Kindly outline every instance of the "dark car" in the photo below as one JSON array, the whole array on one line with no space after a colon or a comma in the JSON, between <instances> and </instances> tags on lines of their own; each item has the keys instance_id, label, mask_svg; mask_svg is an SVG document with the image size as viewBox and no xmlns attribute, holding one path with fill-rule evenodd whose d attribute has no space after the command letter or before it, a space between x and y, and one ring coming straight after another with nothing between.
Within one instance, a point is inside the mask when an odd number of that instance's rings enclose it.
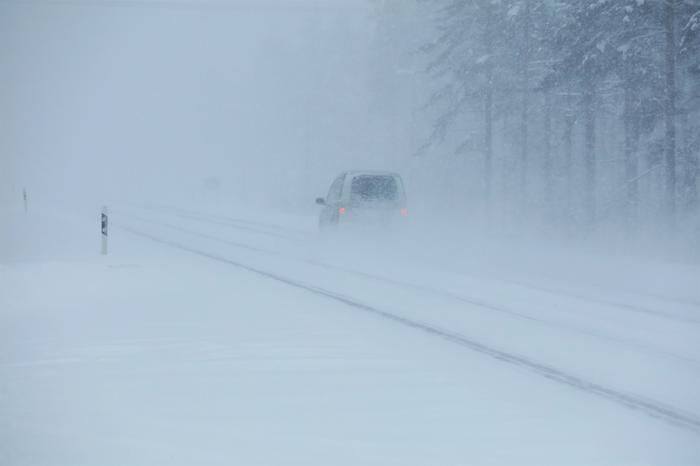
<instances>
[{"instance_id":1,"label":"dark car","mask_svg":"<svg viewBox=\"0 0 700 466\"><path fill-rule=\"evenodd\" d=\"M340 174L331 184L327 197L316 199L317 204L324 206L319 219L319 226L322 232L351 225L362 226L390 226L402 221L408 214L403 182L399 174L388 172L353 171Z\"/></svg>"}]
</instances>

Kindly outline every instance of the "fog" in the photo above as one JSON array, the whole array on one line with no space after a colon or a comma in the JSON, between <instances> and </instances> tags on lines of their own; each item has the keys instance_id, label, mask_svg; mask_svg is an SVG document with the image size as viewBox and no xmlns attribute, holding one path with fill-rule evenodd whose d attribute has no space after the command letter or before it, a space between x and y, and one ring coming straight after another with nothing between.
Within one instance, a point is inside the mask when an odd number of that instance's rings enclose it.
<instances>
[{"instance_id":1,"label":"fog","mask_svg":"<svg viewBox=\"0 0 700 466\"><path fill-rule=\"evenodd\" d=\"M25 0L0 1L0 465L332 464L679 465L700 463L700 341L700 15L699 0Z\"/></svg>"},{"instance_id":2,"label":"fog","mask_svg":"<svg viewBox=\"0 0 700 466\"><path fill-rule=\"evenodd\" d=\"M2 147L4 166L3 198L17 196L7 188L27 186L32 195L75 202L129 198L146 200L200 197L205 178L219 178L223 195L247 202L298 208L326 189L330 178L344 167L375 165L362 133L366 128L367 104L367 56L370 8L356 2L267 2L216 3L82 2L2 3L3 109Z\"/></svg>"},{"instance_id":3,"label":"fog","mask_svg":"<svg viewBox=\"0 0 700 466\"><path fill-rule=\"evenodd\" d=\"M658 162L662 121L623 141L628 117L620 96L605 89L620 85L617 77L600 74L593 133L588 132L584 99L556 66L566 61L566 38L556 38L555 52L547 51L546 29L578 13L562 5L537 4L530 20L516 1L491 11L512 30L490 43L501 55L481 55L478 31L451 44L450 27L462 20L465 25L487 13L477 1L470 12L445 2L313 1L218 1L215 2L115 1L2 2L1 35L4 84L0 90L3 120L0 140L3 164L1 200L16 203L25 187L33 199L92 206L124 200L243 204L247 206L312 214L314 197L324 196L334 176L344 170L379 169L399 172L406 180L411 207L420 213L414 221L434 222L436 216L469 235L479 234L581 241L692 261L698 259L697 144L692 116L697 115L695 75L683 73L695 54L695 36L682 37L678 68L679 106L689 109L676 118L676 211L670 221L664 191L666 162ZM527 20L536 25L527 33L530 88L521 96L522 75L508 75L523 59L519 29ZM455 94L456 70L474 65L463 96ZM498 78L484 85L481 65L486 56ZM651 21L658 12L641 6L626 13ZM690 8L678 10L678 37L685 32ZM484 95L492 95L493 109L486 120L482 112ZM644 63L634 65L648 70L656 64Z\"/></svg>"}]
</instances>

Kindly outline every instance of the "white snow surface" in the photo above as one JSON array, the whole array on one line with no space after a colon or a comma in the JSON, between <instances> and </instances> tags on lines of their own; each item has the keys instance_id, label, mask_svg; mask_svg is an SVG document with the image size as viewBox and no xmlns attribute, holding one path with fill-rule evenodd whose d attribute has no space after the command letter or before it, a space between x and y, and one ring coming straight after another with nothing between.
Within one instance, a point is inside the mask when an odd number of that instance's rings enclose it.
<instances>
[{"instance_id":1,"label":"white snow surface","mask_svg":"<svg viewBox=\"0 0 700 466\"><path fill-rule=\"evenodd\" d=\"M235 209L122 204L110 206L110 253L99 256L99 209L90 217L53 210L0 211L0 465L221 465L700 465L700 431L567 384L408 324L418 323L551 368L594 385L637 398L696 421L700 419L700 277L697 266L605 257L481 241L458 247L449 234L416 227L411 235L318 238L314 217ZM385 318L376 310L407 321Z\"/></svg>"}]
</instances>

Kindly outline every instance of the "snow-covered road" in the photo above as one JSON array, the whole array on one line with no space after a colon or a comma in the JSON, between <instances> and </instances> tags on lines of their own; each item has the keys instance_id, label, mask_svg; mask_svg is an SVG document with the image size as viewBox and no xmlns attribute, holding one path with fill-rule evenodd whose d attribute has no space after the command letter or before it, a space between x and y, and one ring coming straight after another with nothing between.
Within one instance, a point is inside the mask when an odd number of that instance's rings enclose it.
<instances>
[{"instance_id":1,"label":"snow-covered road","mask_svg":"<svg viewBox=\"0 0 700 466\"><path fill-rule=\"evenodd\" d=\"M674 275L663 286L637 264L597 271L600 275L633 269L639 290L619 281L608 285L526 273L539 267L479 267L483 255L471 254L471 267L459 270L460 252L437 246L416 251L414 239L394 238L382 241L319 240L304 220L283 217L255 218L169 207L124 205L113 209L110 256L101 259L81 250L88 237L83 221L58 219L65 233L42 254L25 245L42 232L40 219L7 214L14 232L0 267L2 336L0 398L3 414L1 464L20 464L670 464L700 464L700 312L696 268L670 266L655 273Z\"/></svg>"}]
</instances>

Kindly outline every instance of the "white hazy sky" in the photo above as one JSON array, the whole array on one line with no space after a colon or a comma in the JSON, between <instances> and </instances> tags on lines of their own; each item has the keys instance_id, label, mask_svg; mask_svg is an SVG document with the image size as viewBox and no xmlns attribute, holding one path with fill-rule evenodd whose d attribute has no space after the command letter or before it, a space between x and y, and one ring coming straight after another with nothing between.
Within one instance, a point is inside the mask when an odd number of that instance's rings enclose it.
<instances>
[{"instance_id":1,"label":"white hazy sky","mask_svg":"<svg viewBox=\"0 0 700 466\"><path fill-rule=\"evenodd\" d=\"M226 192L273 203L277 198L300 200L326 187L331 176L363 153L362 129L366 123L366 55L371 33L370 7L363 1L154 2L149 1L42 2L0 1L0 175L3 179L0 198L11 196L25 185L37 196L66 199L124 197L140 194L157 198L185 195L200 188L203 177L218 176Z\"/></svg>"}]
</instances>

